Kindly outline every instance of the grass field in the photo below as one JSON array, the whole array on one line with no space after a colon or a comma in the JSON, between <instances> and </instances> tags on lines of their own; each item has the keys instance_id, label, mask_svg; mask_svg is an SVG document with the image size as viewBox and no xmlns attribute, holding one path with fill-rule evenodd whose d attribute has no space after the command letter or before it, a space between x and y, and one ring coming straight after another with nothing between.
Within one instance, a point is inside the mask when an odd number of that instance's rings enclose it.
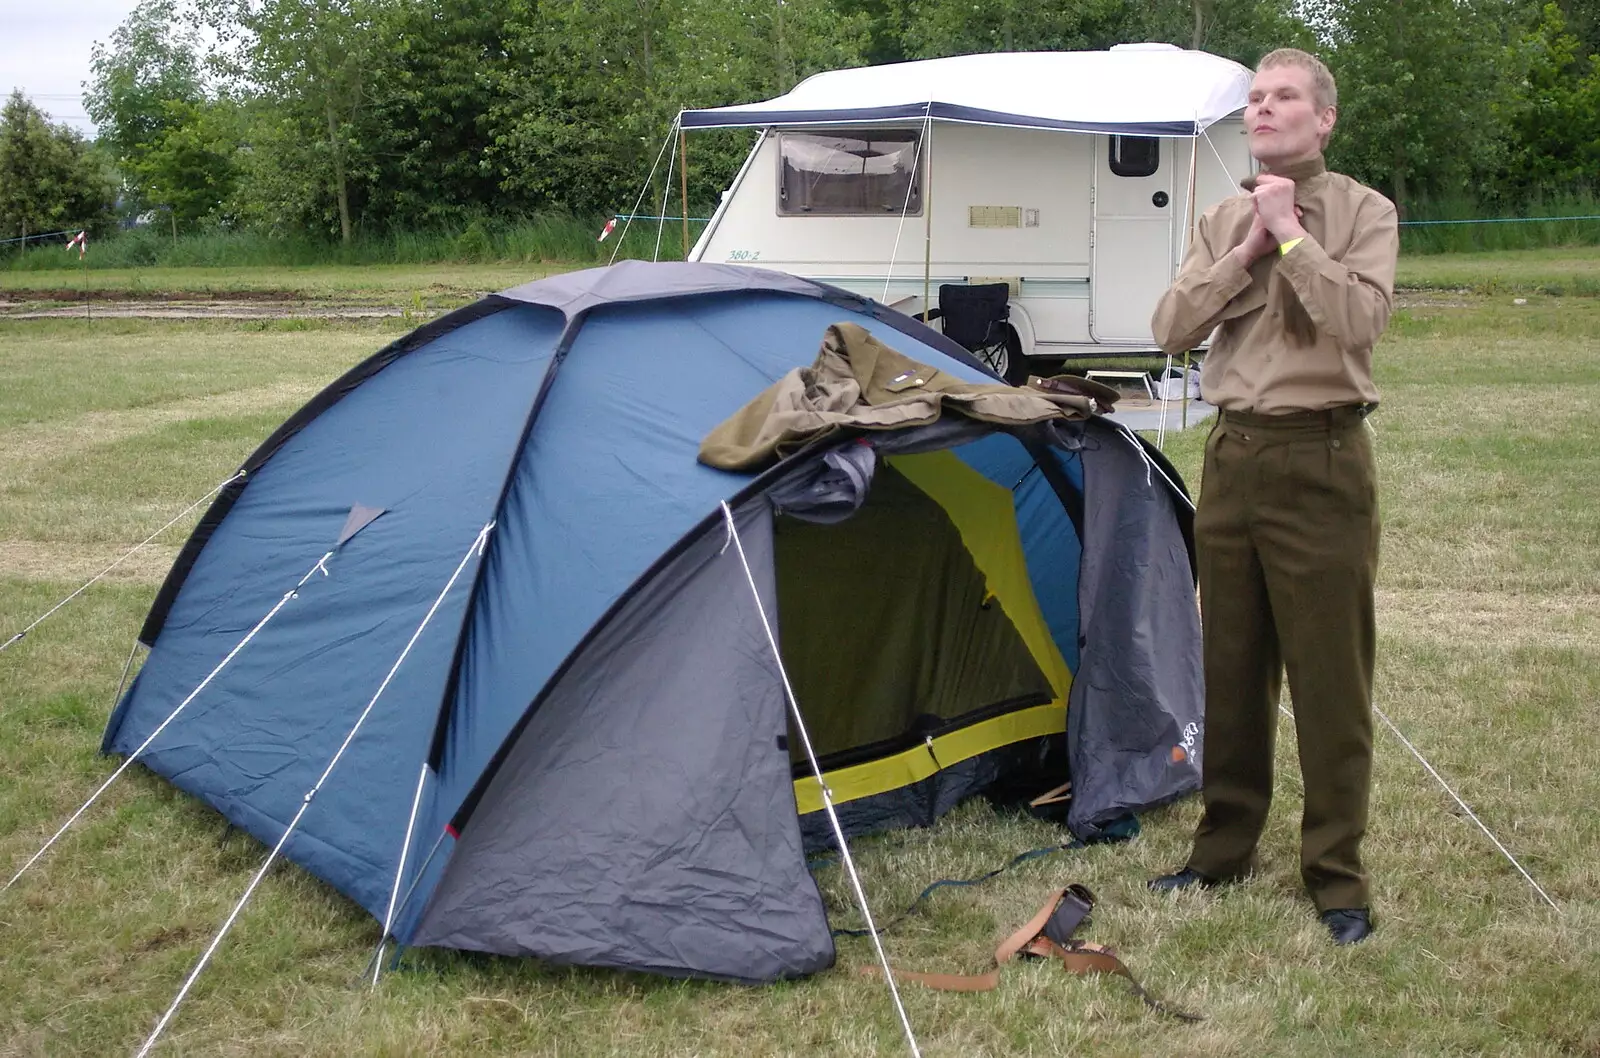
<instances>
[{"instance_id":1,"label":"grass field","mask_svg":"<svg viewBox=\"0 0 1600 1058\"><path fill-rule=\"evenodd\" d=\"M1370 842L1380 933L1354 950L1332 948L1299 889L1295 841L1299 787L1289 720L1281 724L1279 795L1258 876L1231 891L1155 898L1143 880L1181 862L1198 812L1192 800L1151 814L1134 841L1035 860L979 888L941 892L885 942L901 966L973 972L1054 886L1081 880L1103 900L1087 937L1114 946L1154 992L1208 1018L1190 1027L1151 1015L1114 980L1075 979L1046 964L1012 965L995 993L957 996L904 987L908 1013L927 1055L1600 1055L1600 620L1600 299L1537 292L1599 275L1592 255L1542 251L1508 259L1406 261L1415 286L1474 290L1502 273L1524 285L1422 300L1399 314L1377 357L1386 404L1376 419L1386 524L1381 581L1378 701L1562 906L1547 908L1398 742L1380 727ZM804 981L751 989L425 952L371 993L356 981L377 938L377 924L299 869L285 865L269 876L164 1039L161 1054L853 1055L904 1053L885 989L856 975L873 958L868 941L841 939L836 969ZM0 323L0 642L225 477L261 438L328 380L405 329L403 323L71 321ZM0 900L0 1055L131 1053L155 1022L265 853L165 783L135 769L55 852ZM95 750L131 640L183 533L176 529L0 657L0 869L7 877L113 769ZM1064 835L1042 823L968 804L934 828L857 842L866 891L879 913L903 906L934 878L973 876ZM372 269L355 274L307 273L299 291L367 296ZM837 926L858 924L837 868L818 873ZM1169 452L1196 487L1202 430L1169 440ZM449 279L462 290L494 288L525 276L466 269ZM378 277L386 295L411 297L421 272Z\"/></svg>"},{"instance_id":2,"label":"grass field","mask_svg":"<svg viewBox=\"0 0 1600 1058\"><path fill-rule=\"evenodd\" d=\"M495 263L471 265L254 266L230 268L133 268L91 269L82 274L70 270L0 271L0 295L22 300L49 294L75 301L84 287L103 297L152 297L175 294L280 296L311 300L369 301L403 305L425 302L435 308L461 302L483 292L498 290L563 270L560 265ZM1489 295L1523 293L1600 295L1600 252L1591 246L1480 254L1406 255L1400 260L1399 285L1413 290L1456 291Z\"/></svg>"}]
</instances>

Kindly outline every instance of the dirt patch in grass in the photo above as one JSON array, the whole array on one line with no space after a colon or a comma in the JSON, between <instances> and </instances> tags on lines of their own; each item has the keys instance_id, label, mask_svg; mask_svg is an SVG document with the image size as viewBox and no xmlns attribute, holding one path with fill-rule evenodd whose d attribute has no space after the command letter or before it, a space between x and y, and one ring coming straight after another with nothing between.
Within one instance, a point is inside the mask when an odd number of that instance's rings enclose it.
<instances>
[{"instance_id":1,"label":"dirt patch in grass","mask_svg":"<svg viewBox=\"0 0 1600 1058\"><path fill-rule=\"evenodd\" d=\"M75 544L62 541L49 542L0 539L0 569L4 569L8 577L51 582L80 582L96 575L128 553L138 541L131 541L125 546ZM175 561L186 533L174 526L169 543L153 542L128 557L106 576L105 580L129 583L159 584Z\"/></svg>"},{"instance_id":2,"label":"dirt patch in grass","mask_svg":"<svg viewBox=\"0 0 1600 1058\"><path fill-rule=\"evenodd\" d=\"M309 302L305 300L254 295L239 297L174 296L164 297L121 297L115 295L104 305L99 291L87 308L81 294L76 298L47 298L21 303L0 300L0 318L23 320L74 318L188 320L201 319L248 320L257 319L363 319L414 316L421 320L431 318L443 310L417 312L402 306L355 302Z\"/></svg>"},{"instance_id":3,"label":"dirt patch in grass","mask_svg":"<svg viewBox=\"0 0 1600 1058\"><path fill-rule=\"evenodd\" d=\"M307 299L307 295L285 290L249 289L218 291L199 290L184 292L143 291L135 289L106 288L92 290L92 301L153 303L166 302L284 302ZM10 292L0 291L0 312L20 306L48 302L76 303L81 306L84 300L83 288L59 287L30 289Z\"/></svg>"},{"instance_id":4,"label":"dirt patch in grass","mask_svg":"<svg viewBox=\"0 0 1600 1058\"><path fill-rule=\"evenodd\" d=\"M69 459L72 455L173 424L199 419L224 418L261 409L278 407L308 400L319 388L316 383L296 380L243 389L140 408L88 412L73 418L21 425L0 432L0 481L12 482L26 480L44 469Z\"/></svg>"},{"instance_id":5,"label":"dirt patch in grass","mask_svg":"<svg viewBox=\"0 0 1600 1058\"><path fill-rule=\"evenodd\" d=\"M1600 639L1600 596L1588 592L1554 593L1521 593L1502 591L1439 590L1380 590L1377 594L1379 631L1388 637L1495 647L1588 648Z\"/></svg>"},{"instance_id":6,"label":"dirt patch in grass","mask_svg":"<svg viewBox=\"0 0 1600 1058\"><path fill-rule=\"evenodd\" d=\"M135 942L131 949L136 952L146 953L184 945L189 943L200 934L196 928L182 924L174 926L158 928L154 933Z\"/></svg>"}]
</instances>

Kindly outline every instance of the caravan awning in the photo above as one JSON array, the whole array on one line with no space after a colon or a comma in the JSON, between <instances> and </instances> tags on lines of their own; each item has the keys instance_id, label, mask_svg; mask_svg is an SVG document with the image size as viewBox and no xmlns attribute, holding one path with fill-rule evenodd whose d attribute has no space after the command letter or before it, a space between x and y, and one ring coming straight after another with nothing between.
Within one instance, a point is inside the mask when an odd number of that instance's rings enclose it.
<instances>
[{"instance_id":1,"label":"caravan awning","mask_svg":"<svg viewBox=\"0 0 1600 1058\"><path fill-rule=\"evenodd\" d=\"M811 76L785 95L761 102L681 113L685 128L858 125L933 119L977 124L1133 135L1197 136L1212 123L1245 107L1252 74L1246 67L1218 56L1162 44L1117 45L1108 51L996 53L969 55L833 71Z\"/></svg>"}]
</instances>

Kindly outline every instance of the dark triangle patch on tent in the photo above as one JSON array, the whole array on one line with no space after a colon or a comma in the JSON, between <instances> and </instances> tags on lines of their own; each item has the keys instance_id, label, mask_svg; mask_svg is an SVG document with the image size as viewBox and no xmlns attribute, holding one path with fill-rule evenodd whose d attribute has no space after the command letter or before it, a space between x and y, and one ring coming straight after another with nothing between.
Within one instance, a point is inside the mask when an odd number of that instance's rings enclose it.
<instances>
[{"instance_id":1,"label":"dark triangle patch on tent","mask_svg":"<svg viewBox=\"0 0 1600 1058\"><path fill-rule=\"evenodd\" d=\"M336 547L341 546L377 518L387 511L383 508L369 507L357 503L352 506L336 543Z\"/></svg>"},{"instance_id":2,"label":"dark triangle patch on tent","mask_svg":"<svg viewBox=\"0 0 1600 1058\"><path fill-rule=\"evenodd\" d=\"M787 712L782 685L739 559L719 526L712 526L639 590L584 648L547 697L535 705L470 816L411 944L541 957L549 962L648 970L667 975L761 982L814 973L833 964L834 952L822 898L804 862L784 737ZM740 535L767 613L775 612L771 513L760 497L737 513Z\"/></svg>"}]
</instances>

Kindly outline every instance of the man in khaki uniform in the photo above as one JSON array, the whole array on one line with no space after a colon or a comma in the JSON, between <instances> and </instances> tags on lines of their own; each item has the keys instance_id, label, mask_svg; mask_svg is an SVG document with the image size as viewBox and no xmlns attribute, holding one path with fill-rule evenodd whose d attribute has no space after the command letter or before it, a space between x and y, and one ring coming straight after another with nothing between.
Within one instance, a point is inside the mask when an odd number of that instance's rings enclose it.
<instances>
[{"instance_id":1,"label":"man in khaki uniform","mask_svg":"<svg viewBox=\"0 0 1600 1058\"><path fill-rule=\"evenodd\" d=\"M1372 443L1364 418L1379 399L1371 377L1371 353L1389 318L1398 245L1396 209L1382 195L1324 167L1321 151L1336 121L1335 84L1325 65L1307 53L1285 48L1263 57L1252 85L1244 123L1262 173L1202 216L1179 277L1158 304L1152 328L1163 349L1186 352L1218 328L1202 372L1202 395L1221 410L1206 446L1202 490L1195 524L1203 617L1207 720L1203 757L1203 814L1187 866L1150 882L1159 891L1238 880L1251 870L1271 799L1273 752L1281 674L1287 668L1305 789L1301 857L1303 879L1336 943L1357 943L1371 932L1369 884L1358 850L1367 825L1372 743L1371 698L1375 644L1374 589L1380 531Z\"/></svg>"}]
</instances>

